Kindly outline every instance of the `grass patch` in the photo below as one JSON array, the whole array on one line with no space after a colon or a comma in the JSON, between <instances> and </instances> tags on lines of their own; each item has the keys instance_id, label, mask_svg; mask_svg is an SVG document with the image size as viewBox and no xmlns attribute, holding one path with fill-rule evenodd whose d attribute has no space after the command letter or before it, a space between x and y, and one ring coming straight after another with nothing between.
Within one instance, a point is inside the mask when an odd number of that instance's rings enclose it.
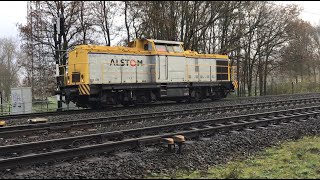
<instances>
[{"instance_id":1,"label":"grass patch","mask_svg":"<svg viewBox=\"0 0 320 180\"><path fill-rule=\"evenodd\" d=\"M320 178L320 137L305 137L297 141L284 143L279 147L269 148L255 156L252 156L244 160L237 160L223 165L219 165L212 167L206 172L196 171L191 173L180 171L170 175L153 175L147 178L159 178L163 179L168 178L197 179L211 179L215 178L224 179L242 179L246 178L255 179L259 178L264 179L281 179L304 178L309 179Z\"/></svg>"},{"instance_id":2,"label":"grass patch","mask_svg":"<svg viewBox=\"0 0 320 180\"><path fill-rule=\"evenodd\" d=\"M47 100L33 100L32 103L32 113L48 112L57 111L58 106L58 102L57 101L56 96L50 96L52 97L48 97ZM12 104L8 103L4 104L1 106L0 107L0 116L3 115L8 115L12 113ZM81 109L83 108L76 107L75 104L70 102L69 106L69 110L76 109ZM66 103L65 105L64 103L62 107L64 110L68 110ZM28 105L30 105L29 103Z\"/></svg>"},{"instance_id":3,"label":"grass patch","mask_svg":"<svg viewBox=\"0 0 320 180\"><path fill-rule=\"evenodd\" d=\"M5 115L10 114L10 106L7 104L3 104L1 105L0 106L0 115Z\"/></svg>"},{"instance_id":4,"label":"grass patch","mask_svg":"<svg viewBox=\"0 0 320 180\"><path fill-rule=\"evenodd\" d=\"M51 97L48 97L48 101L42 100L44 101L40 101L36 102L38 101L33 102L32 111L32 112L36 113L37 112L43 112L52 111L56 111L57 107L57 101L55 96Z\"/></svg>"},{"instance_id":5,"label":"grass patch","mask_svg":"<svg viewBox=\"0 0 320 180\"><path fill-rule=\"evenodd\" d=\"M32 111L33 113L42 112L52 111L56 111L57 107L57 101L55 96L51 97L48 97L48 100L36 100L32 102ZM1 105L0 108L0 115L6 115L11 114L12 110L12 104L8 103Z\"/></svg>"}]
</instances>

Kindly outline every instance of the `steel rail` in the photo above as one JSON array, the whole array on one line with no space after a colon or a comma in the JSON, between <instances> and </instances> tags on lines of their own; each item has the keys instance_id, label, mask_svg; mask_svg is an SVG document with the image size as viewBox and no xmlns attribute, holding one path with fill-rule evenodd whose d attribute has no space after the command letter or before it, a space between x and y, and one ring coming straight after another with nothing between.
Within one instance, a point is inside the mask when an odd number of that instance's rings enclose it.
<instances>
[{"instance_id":1,"label":"steel rail","mask_svg":"<svg viewBox=\"0 0 320 180\"><path fill-rule=\"evenodd\" d=\"M213 107L201 108L190 109L171 111L167 111L152 113L145 113L128 115L93 118L76 120L55 122L36 124L21 125L15 126L0 127L0 137L2 138L15 137L23 135L33 135L39 133L46 133L60 131L67 131L73 129L93 128L97 125L105 126L113 124L124 124L130 122L153 121L170 117L180 117L201 114L217 113L221 112L230 111L234 111L246 109L252 109L263 108L276 107L293 104L293 105L302 104L308 104L320 102L320 98L309 98L307 99L296 99L281 101L273 101L269 102L257 103L242 104L230 106Z\"/></svg>"},{"instance_id":2,"label":"steel rail","mask_svg":"<svg viewBox=\"0 0 320 180\"><path fill-rule=\"evenodd\" d=\"M0 147L0 154L5 155L12 154L16 155L21 154L21 156L2 159L0 159L0 169L5 169L19 166L39 163L65 159L79 156L110 152L121 149L134 148L141 146L157 144L165 137L171 137L174 135L184 135L188 139L212 134L223 131L237 130L267 126L272 124L287 123L293 121L298 121L316 117L320 115L320 105L311 107L292 109L280 111L276 111L264 113L260 113L223 118L211 119L206 120L172 124L150 127L103 133L83 136L44 141L25 144L20 144ZM37 151L46 151L37 154L33 154ZM94 141L94 145L87 142L88 141ZM76 142L80 143L75 146L71 146ZM24 155L24 153L28 153L29 150L33 153Z\"/></svg>"},{"instance_id":3,"label":"steel rail","mask_svg":"<svg viewBox=\"0 0 320 180\"><path fill-rule=\"evenodd\" d=\"M35 117L55 116L72 114L77 113L99 112L103 112L107 110L86 109L81 109L77 110L73 109L71 110L55 111L36 113L18 114L4 115L0 115L0 118L3 119L13 119ZM226 98L222 100L230 101L234 100L253 99L257 99L269 97L281 97L292 96L292 94L283 94L281 95L269 95L265 96L249 97L248 97ZM296 95L319 95L320 93L296 93L298 94L293 94ZM125 109L135 108L133 107L111 107L111 110L118 110L118 108ZM155 104L151 104L152 105L158 105L177 104L175 103L161 102L163 103ZM150 104L147 104L145 105L150 106ZM184 103L187 104L191 104L189 103Z\"/></svg>"}]
</instances>

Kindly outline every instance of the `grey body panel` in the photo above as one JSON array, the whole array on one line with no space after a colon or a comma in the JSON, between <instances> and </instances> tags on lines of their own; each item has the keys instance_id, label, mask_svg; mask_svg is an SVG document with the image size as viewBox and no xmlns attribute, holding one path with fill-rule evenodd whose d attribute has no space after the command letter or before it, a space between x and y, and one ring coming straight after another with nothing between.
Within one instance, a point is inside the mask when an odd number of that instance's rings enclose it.
<instances>
[{"instance_id":1,"label":"grey body panel","mask_svg":"<svg viewBox=\"0 0 320 180\"><path fill-rule=\"evenodd\" d=\"M89 53L88 55L90 84L112 84L145 83L162 83L195 82L217 82L217 72L216 59L204 58L193 58L181 56L159 55L151 55L147 56L143 55L129 55L117 54L95 53Z\"/></svg>"},{"instance_id":2,"label":"grey body panel","mask_svg":"<svg viewBox=\"0 0 320 180\"><path fill-rule=\"evenodd\" d=\"M191 82L209 82L216 81L216 61L215 59L211 59L191 58L187 58L186 76L188 81Z\"/></svg>"},{"instance_id":3,"label":"grey body panel","mask_svg":"<svg viewBox=\"0 0 320 180\"><path fill-rule=\"evenodd\" d=\"M152 59L150 56L136 55L125 55L92 53L88 55L89 63L90 84L112 84L135 83L151 83L154 76L154 63L152 63Z\"/></svg>"}]
</instances>

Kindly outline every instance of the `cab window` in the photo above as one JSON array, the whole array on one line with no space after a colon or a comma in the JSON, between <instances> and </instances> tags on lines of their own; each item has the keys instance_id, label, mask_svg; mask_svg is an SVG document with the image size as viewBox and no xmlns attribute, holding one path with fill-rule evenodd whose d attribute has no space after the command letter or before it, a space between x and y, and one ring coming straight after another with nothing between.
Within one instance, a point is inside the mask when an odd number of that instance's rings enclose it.
<instances>
[{"instance_id":1,"label":"cab window","mask_svg":"<svg viewBox=\"0 0 320 180\"><path fill-rule=\"evenodd\" d=\"M173 46L171 45L167 45L167 48L168 52L174 52Z\"/></svg>"},{"instance_id":2,"label":"cab window","mask_svg":"<svg viewBox=\"0 0 320 180\"><path fill-rule=\"evenodd\" d=\"M156 48L157 51L160 52L176 52L180 53L184 51L183 50L179 44L155 44Z\"/></svg>"},{"instance_id":3,"label":"cab window","mask_svg":"<svg viewBox=\"0 0 320 180\"><path fill-rule=\"evenodd\" d=\"M175 45L173 46L174 52L183 52L183 50L180 45Z\"/></svg>"},{"instance_id":4,"label":"cab window","mask_svg":"<svg viewBox=\"0 0 320 180\"><path fill-rule=\"evenodd\" d=\"M156 50L159 52L167 52L166 47L165 45L159 44L154 45L156 46Z\"/></svg>"}]
</instances>

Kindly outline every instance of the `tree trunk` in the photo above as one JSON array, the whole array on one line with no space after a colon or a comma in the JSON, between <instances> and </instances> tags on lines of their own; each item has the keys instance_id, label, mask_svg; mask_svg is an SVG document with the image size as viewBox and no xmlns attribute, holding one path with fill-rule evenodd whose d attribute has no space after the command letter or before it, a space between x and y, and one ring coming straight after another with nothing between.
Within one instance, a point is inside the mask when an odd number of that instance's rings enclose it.
<instances>
[{"instance_id":1,"label":"tree trunk","mask_svg":"<svg viewBox=\"0 0 320 180\"><path fill-rule=\"evenodd\" d=\"M127 32L127 43L131 42L130 41L130 34L129 27L127 19L127 15L128 3L127 1L123 1L125 2L125 10L124 8L125 12L125 24ZM108 36L109 38L110 41L110 36Z\"/></svg>"},{"instance_id":2,"label":"tree trunk","mask_svg":"<svg viewBox=\"0 0 320 180\"><path fill-rule=\"evenodd\" d=\"M268 64L269 54L267 54L265 59L264 70L264 95L267 95L267 80L268 68Z\"/></svg>"}]
</instances>

